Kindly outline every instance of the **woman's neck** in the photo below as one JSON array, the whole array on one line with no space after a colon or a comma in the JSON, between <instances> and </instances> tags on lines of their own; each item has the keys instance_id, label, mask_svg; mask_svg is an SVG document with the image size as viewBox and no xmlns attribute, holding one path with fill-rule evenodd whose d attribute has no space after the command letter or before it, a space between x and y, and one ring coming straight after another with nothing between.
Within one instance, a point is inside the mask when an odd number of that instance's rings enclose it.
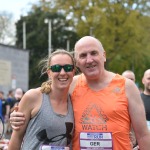
<instances>
[{"instance_id":1,"label":"woman's neck","mask_svg":"<svg viewBox=\"0 0 150 150\"><path fill-rule=\"evenodd\" d=\"M68 89L64 90L60 89L53 90L53 88L50 93L50 99L60 102L64 102L67 101L68 95Z\"/></svg>"},{"instance_id":2,"label":"woman's neck","mask_svg":"<svg viewBox=\"0 0 150 150\"><path fill-rule=\"evenodd\" d=\"M58 114L65 115L67 115L68 110L67 106L68 108L68 89L67 91L61 90L52 90L49 95L50 99L50 102L52 106L54 112Z\"/></svg>"}]
</instances>

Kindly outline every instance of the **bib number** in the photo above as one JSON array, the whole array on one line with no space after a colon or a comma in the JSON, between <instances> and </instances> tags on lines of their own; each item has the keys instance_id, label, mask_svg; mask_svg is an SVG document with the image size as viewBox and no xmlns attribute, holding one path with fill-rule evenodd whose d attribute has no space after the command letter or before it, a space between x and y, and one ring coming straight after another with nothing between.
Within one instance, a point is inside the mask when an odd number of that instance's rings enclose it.
<instances>
[{"instance_id":1,"label":"bib number","mask_svg":"<svg viewBox=\"0 0 150 150\"><path fill-rule=\"evenodd\" d=\"M108 132L105 133L101 132L81 132L80 135L80 150L113 150L112 139L112 134Z\"/></svg>"},{"instance_id":2,"label":"bib number","mask_svg":"<svg viewBox=\"0 0 150 150\"><path fill-rule=\"evenodd\" d=\"M40 150L69 150L69 147L57 146L43 145L42 145Z\"/></svg>"}]
</instances>

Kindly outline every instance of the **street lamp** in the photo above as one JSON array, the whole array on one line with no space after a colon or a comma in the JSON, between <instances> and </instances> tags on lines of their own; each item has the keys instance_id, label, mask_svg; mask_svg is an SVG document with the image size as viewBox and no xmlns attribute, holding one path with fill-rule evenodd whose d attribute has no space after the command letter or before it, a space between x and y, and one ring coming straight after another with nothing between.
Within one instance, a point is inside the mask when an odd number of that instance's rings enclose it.
<instances>
[{"instance_id":1,"label":"street lamp","mask_svg":"<svg viewBox=\"0 0 150 150\"><path fill-rule=\"evenodd\" d=\"M66 43L66 50L69 51L70 49L70 39L69 41L70 36L68 35L69 36L65 35L62 37L65 39ZM67 28L66 29L67 31Z\"/></svg>"},{"instance_id":2,"label":"street lamp","mask_svg":"<svg viewBox=\"0 0 150 150\"><path fill-rule=\"evenodd\" d=\"M94 29L91 25L90 28L89 25L87 25L87 20L86 15L85 17L84 12L81 17L81 20L85 23L86 23L87 26L89 27L89 33L90 36L93 36L93 29Z\"/></svg>"},{"instance_id":3,"label":"street lamp","mask_svg":"<svg viewBox=\"0 0 150 150\"><path fill-rule=\"evenodd\" d=\"M93 36L93 27L90 27L90 36Z\"/></svg>"},{"instance_id":4,"label":"street lamp","mask_svg":"<svg viewBox=\"0 0 150 150\"><path fill-rule=\"evenodd\" d=\"M51 27L52 29L51 24L51 20L46 18L44 21L44 22L48 24L48 53L50 56L51 52L51 38L52 40L51 35Z\"/></svg>"},{"instance_id":5,"label":"street lamp","mask_svg":"<svg viewBox=\"0 0 150 150\"><path fill-rule=\"evenodd\" d=\"M23 49L26 49L26 23L27 22L23 21Z\"/></svg>"},{"instance_id":6,"label":"street lamp","mask_svg":"<svg viewBox=\"0 0 150 150\"><path fill-rule=\"evenodd\" d=\"M70 41L71 40L67 39L67 51L71 50L70 49Z\"/></svg>"}]
</instances>

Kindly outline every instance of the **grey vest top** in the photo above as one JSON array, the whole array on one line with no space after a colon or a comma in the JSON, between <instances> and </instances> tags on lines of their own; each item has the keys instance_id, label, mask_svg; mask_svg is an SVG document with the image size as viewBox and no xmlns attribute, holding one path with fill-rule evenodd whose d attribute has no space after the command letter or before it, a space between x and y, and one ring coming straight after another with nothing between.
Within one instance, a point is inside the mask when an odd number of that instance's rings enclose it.
<instances>
[{"instance_id":1,"label":"grey vest top","mask_svg":"<svg viewBox=\"0 0 150 150\"><path fill-rule=\"evenodd\" d=\"M39 150L40 146L44 144L48 145L61 146L67 146L67 145L71 147L71 139L73 134L74 128L74 119L72 106L71 101L69 95L68 98L68 112L66 116L57 114L53 111L49 98L49 96L45 94L43 94L43 99L41 107L37 114L30 120L24 137L21 150Z\"/></svg>"}]
</instances>

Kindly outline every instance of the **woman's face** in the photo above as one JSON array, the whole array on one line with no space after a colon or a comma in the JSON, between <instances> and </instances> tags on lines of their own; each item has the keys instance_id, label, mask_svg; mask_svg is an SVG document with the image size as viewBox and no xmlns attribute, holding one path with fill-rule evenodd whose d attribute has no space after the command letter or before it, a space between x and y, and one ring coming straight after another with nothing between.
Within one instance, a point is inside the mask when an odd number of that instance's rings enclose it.
<instances>
[{"instance_id":1,"label":"woman's face","mask_svg":"<svg viewBox=\"0 0 150 150\"><path fill-rule=\"evenodd\" d=\"M58 55L54 55L51 59L50 65L50 69L48 71L48 75L50 79L51 77L52 83L51 87L57 89L63 90L65 89L69 89L69 87L73 79L74 74L75 72L72 66L73 64L72 60L69 55L65 54L56 54ZM60 66L64 66L66 68L64 68Z\"/></svg>"}]
</instances>

